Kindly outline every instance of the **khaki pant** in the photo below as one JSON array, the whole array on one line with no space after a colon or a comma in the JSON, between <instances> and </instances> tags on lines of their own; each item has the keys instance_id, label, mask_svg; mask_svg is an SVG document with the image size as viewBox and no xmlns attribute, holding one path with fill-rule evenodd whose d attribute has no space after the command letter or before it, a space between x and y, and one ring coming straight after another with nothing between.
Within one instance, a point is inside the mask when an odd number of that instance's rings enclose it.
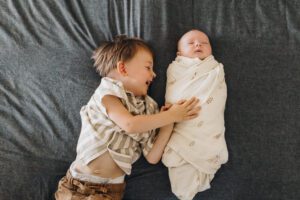
<instances>
[{"instance_id":1,"label":"khaki pant","mask_svg":"<svg viewBox=\"0 0 300 200\"><path fill-rule=\"evenodd\" d=\"M64 177L59 181L58 190L56 191L55 196L56 200L121 200L123 196L125 188L125 183L115 184L99 184L91 183L74 179L71 175L69 171L68 171L65 177Z\"/></svg>"}]
</instances>

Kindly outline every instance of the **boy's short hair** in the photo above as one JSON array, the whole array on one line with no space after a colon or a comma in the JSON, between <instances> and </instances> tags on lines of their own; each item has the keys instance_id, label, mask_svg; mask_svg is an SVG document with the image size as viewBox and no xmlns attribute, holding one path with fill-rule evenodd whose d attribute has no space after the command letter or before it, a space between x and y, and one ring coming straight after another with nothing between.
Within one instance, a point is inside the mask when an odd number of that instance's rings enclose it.
<instances>
[{"instance_id":1,"label":"boy's short hair","mask_svg":"<svg viewBox=\"0 0 300 200\"><path fill-rule=\"evenodd\" d=\"M153 58L153 53L151 49L148 44L144 41L138 38L128 37L125 35L117 35L113 41L109 41L104 43L96 49L93 53L92 58L94 61L94 66L96 70L102 77L106 76L109 72L117 67L117 62L122 61L126 62L133 58L137 51L141 48L149 52L152 56Z\"/></svg>"}]
</instances>

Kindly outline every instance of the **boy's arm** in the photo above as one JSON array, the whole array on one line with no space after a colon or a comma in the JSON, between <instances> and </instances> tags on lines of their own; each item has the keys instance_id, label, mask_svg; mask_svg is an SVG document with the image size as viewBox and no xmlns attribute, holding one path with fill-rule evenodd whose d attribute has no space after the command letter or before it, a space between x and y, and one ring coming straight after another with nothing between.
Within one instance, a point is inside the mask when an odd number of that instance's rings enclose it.
<instances>
[{"instance_id":1,"label":"boy's arm","mask_svg":"<svg viewBox=\"0 0 300 200\"><path fill-rule=\"evenodd\" d=\"M196 117L200 109L199 105L198 107L199 100L195 98L185 101L180 104L174 104L169 110L155 114L149 115L138 115L134 116L127 110L118 97L110 95L107 95L102 98L102 103L106 109L107 114L111 119L113 121L120 127L128 133L139 133L162 127L168 124L185 120L192 119Z\"/></svg>"},{"instance_id":2,"label":"boy's arm","mask_svg":"<svg viewBox=\"0 0 300 200\"><path fill-rule=\"evenodd\" d=\"M155 164L159 162L163 154L165 148L169 140L172 133L173 127L174 124L170 124L160 128L160 129L156 139L151 149L147 155L145 157L148 162L152 164Z\"/></svg>"}]
</instances>

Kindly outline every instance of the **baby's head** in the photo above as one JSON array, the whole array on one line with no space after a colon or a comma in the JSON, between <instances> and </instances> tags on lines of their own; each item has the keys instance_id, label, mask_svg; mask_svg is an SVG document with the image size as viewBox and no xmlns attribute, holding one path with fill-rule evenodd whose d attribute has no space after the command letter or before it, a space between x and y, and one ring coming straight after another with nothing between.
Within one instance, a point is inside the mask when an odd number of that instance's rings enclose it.
<instances>
[{"instance_id":1,"label":"baby's head","mask_svg":"<svg viewBox=\"0 0 300 200\"><path fill-rule=\"evenodd\" d=\"M185 33L179 40L177 46L177 55L179 56L183 56L191 58L200 58L201 60L206 58L207 57L212 54L212 49L209 40L208 36L204 33L198 30L194 29Z\"/></svg>"}]
</instances>

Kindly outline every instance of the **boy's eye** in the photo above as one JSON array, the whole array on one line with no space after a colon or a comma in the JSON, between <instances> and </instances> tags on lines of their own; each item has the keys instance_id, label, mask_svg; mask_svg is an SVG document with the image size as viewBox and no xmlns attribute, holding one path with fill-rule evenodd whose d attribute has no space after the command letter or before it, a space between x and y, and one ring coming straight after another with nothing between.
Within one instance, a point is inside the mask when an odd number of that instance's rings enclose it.
<instances>
[{"instance_id":1,"label":"boy's eye","mask_svg":"<svg viewBox=\"0 0 300 200\"><path fill-rule=\"evenodd\" d=\"M147 69L150 70L151 70L151 67L150 66L146 66Z\"/></svg>"}]
</instances>

